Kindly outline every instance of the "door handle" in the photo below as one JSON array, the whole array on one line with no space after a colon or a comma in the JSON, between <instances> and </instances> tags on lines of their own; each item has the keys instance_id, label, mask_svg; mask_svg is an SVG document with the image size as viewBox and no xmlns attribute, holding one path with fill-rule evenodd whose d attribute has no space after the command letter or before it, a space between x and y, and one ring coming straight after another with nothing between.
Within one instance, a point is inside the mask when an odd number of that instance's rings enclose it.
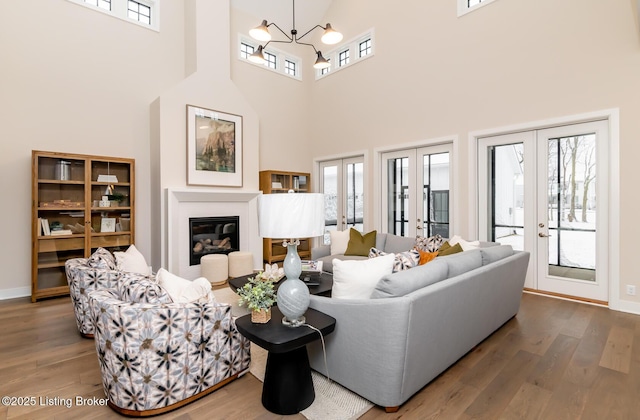
<instances>
[{"instance_id":1,"label":"door handle","mask_svg":"<svg viewBox=\"0 0 640 420\"><path fill-rule=\"evenodd\" d=\"M548 237L550 236L541 232L537 235L542 238L546 237Z\"/></svg>"}]
</instances>

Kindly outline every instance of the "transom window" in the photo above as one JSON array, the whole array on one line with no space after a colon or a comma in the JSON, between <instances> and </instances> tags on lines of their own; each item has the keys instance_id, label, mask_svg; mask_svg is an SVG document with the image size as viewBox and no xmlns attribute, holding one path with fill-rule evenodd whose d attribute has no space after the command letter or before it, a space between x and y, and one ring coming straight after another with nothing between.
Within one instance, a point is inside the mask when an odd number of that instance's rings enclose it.
<instances>
[{"instance_id":1,"label":"transom window","mask_svg":"<svg viewBox=\"0 0 640 420\"><path fill-rule=\"evenodd\" d=\"M84 0L86 4L87 3L92 5L107 10L111 10L111 0Z\"/></svg>"},{"instance_id":2,"label":"transom window","mask_svg":"<svg viewBox=\"0 0 640 420\"><path fill-rule=\"evenodd\" d=\"M329 68L316 70L315 74L317 79L327 76L330 73L335 73L335 71L344 69L374 55L374 32L371 28L370 30L350 40L324 55L331 65Z\"/></svg>"},{"instance_id":3,"label":"transom window","mask_svg":"<svg viewBox=\"0 0 640 420\"><path fill-rule=\"evenodd\" d=\"M159 31L159 14L160 0L67 0L73 3L86 7L90 9L149 29Z\"/></svg>"},{"instance_id":4,"label":"transom window","mask_svg":"<svg viewBox=\"0 0 640 420\"><path fill-rule=\"evenodd\" d=\"M272 44L268 45L266 49L262 49L262 55L265 60L264 64L250 60L251 55L258 51L259 44L247 36L240 34L238 36L238 59L255 66L272 71L290 77L300 80L302 79L300 70L302 61L298 58L288 53L273 47Z\"/></svg>"},{"instance_id":5,"label":"transom window","mask_svg":"<svg viewBox=\"0 0 640 420\"><path fill-rule=\"evenodd\" d=\"M296 74L296 63L292 61L288 60L285 60L285 73L290 75L295 76Z\"/></svg>"},{"instance_id":6,"label":"transom window","mask_svg":"<svg viewBox=\"0 0 640 420\"><path fill-rule=\"evenodd\" d=\"M129 0L128 3L128 17L143 23L151 24L151 9L149 6L139 3L135 1Z\"/></svg>"},{"instance_id":7,"label":"transom window","mask_svg":"<svg viewBox=\"0 0 640 420\"><path fill-rule=\"evenodd\" d=\"M250 55L254 53L255 50L254 47L245 43L241 43L240 48L240 54L241 58L248 59Z\"/></svg>"},{"instance_id":8,"label":"transom window","mask_svg":"<svg viewBox=\"0 0 640 420\"><path fill-rule=\"evenodd\" d=\"M458 18L470 12L478 9L491 3L496 0L457 0L458 14Z\"/></svg>"},{"instance_id":9,"label":"transom window","mask_svg":"<svg viewBox=\"0 0 640 420\"><path fill-rule=\"evenodd\" d=\"M264 65L273 69L277 69L277 60L276 55L270 53L263 50L263 54L266 61Z\"/></svg>"},{"instance_id":10,"label":"transom window","mask_svg":"<svg viewBox=\"0 0 640 420\"><path fill-rule=\"evenodd\" d=\"M349 64L349 50L344 50L346 51L342 51L339 55L339 66L341 67L346 65Z\"/></svg>"},{"instance_id":11,"label":"transom window","mask_svg":"<svg viewBox=\"0 0 640 420\"><path fill-rule=\"evenodd\" d=\"M371 39L368 39L359 43L359 57L362 57L367 55L370 54L372 49L371 44Z\"/></svg>"}]
</instances>

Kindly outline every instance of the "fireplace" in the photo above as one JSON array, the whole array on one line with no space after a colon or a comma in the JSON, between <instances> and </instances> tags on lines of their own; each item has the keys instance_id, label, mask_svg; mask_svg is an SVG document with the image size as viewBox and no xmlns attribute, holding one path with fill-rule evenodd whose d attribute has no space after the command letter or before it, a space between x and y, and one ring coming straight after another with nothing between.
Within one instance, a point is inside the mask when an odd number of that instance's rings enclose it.
<instances>
[{"instance_id":1,"label":"fireplace","mask_svg":"<svg viewBox=\"0 0 640 420\"><path fill-rule=\"evenodd\" d=\"M239 216L226 216L222 217L201 217L189 218L190 236L190 266L199 265L202 256L210 254L227 254L240 249L239 238Z\"/></svg>"}]
</instances>

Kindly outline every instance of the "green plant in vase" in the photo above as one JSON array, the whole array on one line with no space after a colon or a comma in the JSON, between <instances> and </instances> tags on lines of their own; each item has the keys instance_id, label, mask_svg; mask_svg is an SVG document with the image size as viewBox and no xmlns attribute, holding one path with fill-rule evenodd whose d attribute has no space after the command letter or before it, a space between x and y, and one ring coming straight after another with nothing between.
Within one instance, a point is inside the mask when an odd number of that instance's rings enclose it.
<instances>
[{"instance_id":1,"label":"green plant in vase","mask_svg":"<svg viewBox=\"0 0 640 420\"><path fill-rule=\"evenodd\" d=\"M276 303L276 292L274 288L274 282L271 280L261 280L261 273L249 279L245 285L236 291L240 298L238 302L239 306L245 306L252 311L252 322L257 323L265 323L269 321L271 317L271 307Z\"/></svg>"}]
</instances>

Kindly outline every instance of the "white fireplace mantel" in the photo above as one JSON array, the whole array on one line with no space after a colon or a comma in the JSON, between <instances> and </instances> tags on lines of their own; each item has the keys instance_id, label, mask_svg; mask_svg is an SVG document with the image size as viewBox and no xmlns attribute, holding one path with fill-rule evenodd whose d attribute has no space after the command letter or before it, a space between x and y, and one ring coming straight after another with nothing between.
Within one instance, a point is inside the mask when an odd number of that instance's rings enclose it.
<instances>
[{"instance_id":1,"label":"white fireplace mantel","mask_svg":"<svg viewBox=\"0 0 640 420\"><path fill-rule=\"evenodd\" d=\"M241 251L247 251L253 253L254 268L260 268L262 264L262 240L259 236L257 212L257 197L263 192L259 191L220 191L205 189L174 189L168 188L166 197L167 203L167 229L166 258L168 271L176 274L184 278L194 279L200 276L200 265L190 266L189 261L190 240L189 217L205 217L240 216L240 228L239 235Z\"/></svg>"}]
</instances>

